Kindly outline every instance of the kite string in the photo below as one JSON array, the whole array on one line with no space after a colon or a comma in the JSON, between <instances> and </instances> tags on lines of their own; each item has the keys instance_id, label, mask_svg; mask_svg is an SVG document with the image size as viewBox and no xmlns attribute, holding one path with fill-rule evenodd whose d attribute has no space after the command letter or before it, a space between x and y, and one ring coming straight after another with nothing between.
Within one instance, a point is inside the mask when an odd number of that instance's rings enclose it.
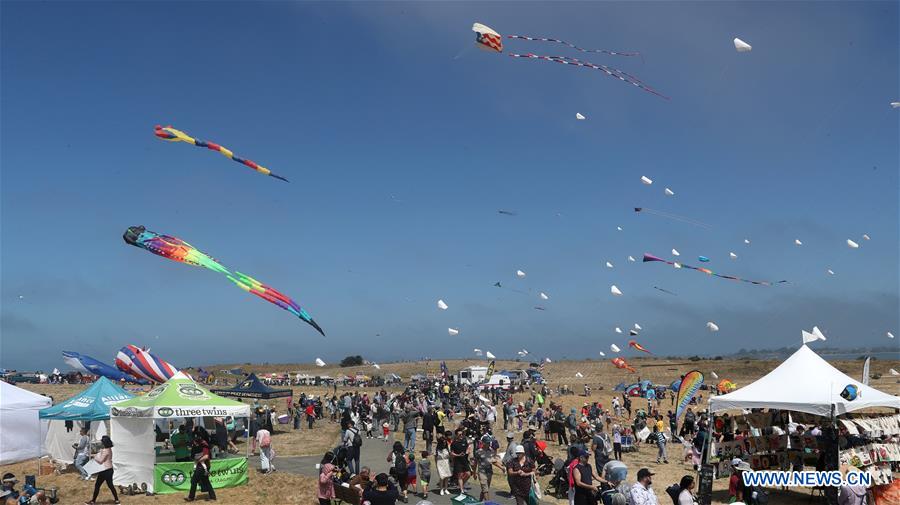
<instances>
[{"instance_id":1,"label":"kite string","mask_svg":"<svg viewBox=\"0 0 900 505\"><path fill-rule=\"evenodd\" d=\"M641 208L640 212L644 212L662 217L679 221L709 229L709 228L713 227L711 225L698 221L682 216L652 209L648 208Z\"/></svg>"}]
</instances>

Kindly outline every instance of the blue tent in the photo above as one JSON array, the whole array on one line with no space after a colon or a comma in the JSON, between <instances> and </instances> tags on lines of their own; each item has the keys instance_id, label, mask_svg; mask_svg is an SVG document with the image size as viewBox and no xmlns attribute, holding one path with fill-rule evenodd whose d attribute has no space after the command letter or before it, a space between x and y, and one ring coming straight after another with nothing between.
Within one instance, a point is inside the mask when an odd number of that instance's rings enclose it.
<instances>
[{"instance_id":1,"label":"blue tent","mask_svg":"<svg viewBox=\"0 0 900 505\"><path fill-rule=\"evenodd\" d=\"M110 418L110 406L115 403L132 398L134 395L126 391L115 383L105 377L101 378L83 392L51 407L46 408L39 411L39 419L93 421L94 420L105 420Z\"/></svg>"},{"instance_id":2,"label":"blue tent","mask_svg":"<svg viewBox=\"0 0 900 505\"><path fill-rule=\"evenodd\" d=\"M268 399L294 396L292 389L275 389L261 382L255 374L251 373L244 381L229 389L212 389L211 392L221 396L237 398Z\"/></svg>"}]
</instances>

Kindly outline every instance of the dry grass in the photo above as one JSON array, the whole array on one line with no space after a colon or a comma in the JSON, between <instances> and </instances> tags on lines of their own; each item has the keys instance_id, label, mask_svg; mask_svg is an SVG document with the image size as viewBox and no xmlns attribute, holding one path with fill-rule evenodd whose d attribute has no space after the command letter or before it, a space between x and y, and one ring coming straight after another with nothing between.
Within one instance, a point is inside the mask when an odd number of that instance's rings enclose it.
<instances>
[{"instance_id":1,"label":"dry grass","mask_svg":"<svg viewBox=\"0 0 900 505\"><path fill-rule=\"evenodd\" d=\"M280 473L266 475L258 474L251 468L248 485L239 487L215 490L220 503L269 505L274 503L281 504L302 504L307 505L316 503L316 478ZM87 482L77 478L77 472L73 470L59 475L38 476L37 481L40 488L57 487L60 504L80 504L91 498L94 482ZM147 496L143 495L119 497L124 503L147 504L167 504L184 503L181 494ZM24 462L0 467L0 472L13 472L20 481L24 481L24 475L35 474L37 470L37 461L32 460ZM113 503L112 497L105 485L101 490L97 503ZM197 496L206 497L202 494Z\"/></svg>"},{"instance_id":2,"label":"dry grass","mask_svg":"<svg viewBox=\"0 0 900 505\"><path fill-rule=\"evenodd\" d=\"M779 365L778 361L730 360L676 361L648 358L630 358L629 362L639 371L634 375L615 368L607 361L574 361L550 363L545 366L545 376L552 385L567 384L580 394L584 384L589 384L594 392L590 398L574 395L551 399L567 408L580 407L585 400L598 401L607 406L613 396L612 388L620 382L632 383L639 378L651 380L655 383L668 383L687 371L698 369L710 377L709 372L714 371L723 379L727 378L742 386L757 379ZM249 486L218 491L222 503L272 504L315 503L315 478L279 473L263 476L251 471ZM213 371L240 366L246 372L268 373L303 372L313 375L370 375L395 373L406 379L414 373L438 373L438 362L384 363L379 371L370 366L342 368L334 366L319 368L303 365L229 365L207 367ZM311 431L304 429L295 431L286 426L275 435L274 444L280 456L318 455L333 447L337 441L339 429L336 424L323 420ZM626 454L624 459L630 468L629 476L631 480L639 467L647 467L656 472L655 487L663 504L668 498L662 495L664 487L679 480L682 475L692 473L690 466L681 463L681 447L669 444L669 465L655 463L656 447L642 447L636 452ZM39 486L60 488L61 503L73 503L90 497L92 484L78 480L73 473L38 477ZM869 382L872 386L891 394L900 394L900 382L886 373L889 368L900 368L900 362L879 360L874 363L872 373L883 373L882 378ZM60 401L82 390L82 386L62 385L23 385L26 389L53 396L55 401ZM772 504L805 504L808 497L806 490L772 495ZM129 503L174 503L182 501L180 495L125 497ZM1 472L11 471L20 476L35 473L37 464L33 461L0 467ZM859 376L862 368L861 361L839 361L831 363L853 377ZM446 363L452 372L469 365L485 365L487 360L451 360ZM724 503L727 480L721 479L714 482L714 503ZM314 395L331 394L331 388L293 387L296 396L303 392ZM498 361L497 369L526 368L528 363L511 361ZM554 457L563 456L562 449L551 443L547 451ZM269 405L276 405L279 411L285 411L284 400L272 400ZM342 391L373 391L359 388L337 388ZM497 479L497 489L505 489L504 479ZM107 491L102 491L100 495L112 503ZM503 441L503 435L499 429L494 432ZM575 372L581 372L585 377L576 379ZM544 478L541 483L546 490L548 478ZM642 402L636 401L634 407L639 408ZM704 405L709 398L704 394Z\"/></svg>"}]
</instances>

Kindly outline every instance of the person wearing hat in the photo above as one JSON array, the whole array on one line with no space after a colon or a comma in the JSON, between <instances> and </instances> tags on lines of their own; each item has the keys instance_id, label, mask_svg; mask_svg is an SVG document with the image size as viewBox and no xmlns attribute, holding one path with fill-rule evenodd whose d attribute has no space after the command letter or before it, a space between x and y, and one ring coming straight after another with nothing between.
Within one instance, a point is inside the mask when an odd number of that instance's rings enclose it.
<instances>
[{"instance_id":1,"label":"person wearing hat","mask_svg":"<svg viewBox=\"0 0 900 505\"><path fill-rule=\"evenodd\" d=\"M658 500L653 490L651 489L653 472L646 468L641 468L637 473L637 482L630 488L628 501L629 505L658 505Z\"/></svg>"},{"instance_id":2,"label":"person wearing hat","mask_svg":"<svg viewBox=\"0 0 900 505\"><path fill-rule=\"evenodd\" d=\"M592 505L597 501L595 497L599 490L602 479L591 466L589 462L590 453L588 451L580 450L577 456L577 463L572 469L572 475L570 480L574 486L574 497L573 501L574 505Z\"/></svg>"},{"instance_id":3,"label":"person wearing hat","mask_svg":"<svg viewBox=\"0 0 900 505\"><path fill-rule=\"evenodd\" d=\"M399 495L397 488L390 483L388 475L384 473L380 473L375 478L375 482L363 493L362 502L368 502L372 505L395 505Z\"/></svg>"},{"instance_id":4,"label":"person wearing hat","mask_svg":"<svg viewBox=\"0 0 900 505\"><path fill-rule=\"evenodd\" d=\"M730 462L733 468L733 472L729 480L729 488L728 486L729 496L734 499L729 501L743 502L750 499L750 489L743 483L742 472L752 470L749 464L739 458L735 458Z\"/></svg>"},{"instance_id":5,"label":"person wearing hat","mask_svg":"<svg viewBox=\"0 0 900 505\"><path fill-rule=\"evenodd\" d=\"M528 499L532 488L532 480L535 473L535 468L534 463L526 458L525 449L522 445L516 445L515 450L516 457L511 462L507 464L507 471L510 484L510 491L515 499L517 505L524 505L528 503Z\"/></svg>"},{"instance_id":6,"label":"person wearing hat","mask_svg":"<svg viewBox=\"0 0 900 505\"><path fill-rule=\"evenodd\" d=\"M490 497L490 488L495 466L502 470L503 468L496 455L496 452L492 445L493 438L487 434L482 437L478 448L474 451L473 460L477 472L476 476L480 483L481 493L479 499L481 501L488 501Z\"/></svg>"},{"instance_id":7,"label":"person wearing hat","mask_svg":"<svg viewBox=\"0 0 900 505\"><path fill-rule=\"evenodd\" d=\"M18 481L13 473L5 473L2 477L2 488L0 488L0 492L5 493L3 496L9 498L18 499L20 493L15 489L15 485Z\"/></svg>"}]
</instances>

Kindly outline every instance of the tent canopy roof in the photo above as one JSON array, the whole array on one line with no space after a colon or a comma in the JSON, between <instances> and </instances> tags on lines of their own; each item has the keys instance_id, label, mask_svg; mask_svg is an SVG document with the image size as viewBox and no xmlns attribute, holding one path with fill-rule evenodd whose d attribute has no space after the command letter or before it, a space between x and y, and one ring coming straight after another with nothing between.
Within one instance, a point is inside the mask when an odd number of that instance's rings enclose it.
<instances>
[{"instance_id":1,"label":"tent canopy roof","mask_svg":"<svg viewBox=\"0 0 900 505\"><path fill-rule=\"evenodd\" d=\"M101 377L83 392L53 406L40 411L40 419L69 420L102 420L109 419L110 406L133 397L133 395L105 377Z\"/></svg>"},{"instance_id":2,"label":"tent canopy roof","mask_svg":"<svg viewBox=\"0 0 900 505\"><path fill-rule=\"evenodd\" d=\"M18 387L0 380L0 410L39 409L37 408L49 407L52 403L51 399L47 397Z\"/></svg>"},{"instance_id":3,"label":"tent canopy roof","mask_svg":"<svg viewBox=\"0 0 900 505\"><path fill-rule=\"evenodd\" d=\"M712 397L710 401L710 411L716 412L733 409L767 408L797 411L823 416L831 416L831 406L834 405L834 415L840 415L866 408L880 407L900 408L900 398L884 393L851 378L838 370L804 344L792 355L768 374L754 382L729 394ZM859 395L853 400L846 400L839 395L848 384L858 387Z\"/></svg>"},{"instance_id":4,"label":"tent canopy roof","mask_svg":"<svg viewBox=\"0 0 900 505\"><path fill-rule=\"evenodd\" d=\"M244 381L232 388L226 389L214 389L210 391L215 394L228 397L266 399L288 397L294 395L292 389L275 389L261 382L255 374L251 373Z\"/></svg>"},{"instance_id":5,"label":"tent canopy roof","mask_svg":"<svg viewBox=\"0 0 900 505\"><path fill-rule=\"evenodd\" d=\"M178 371L172 378L145 394L117 404L111 408L111 417L129 417L166 419L172 417L205 417L210 416L223 417L227 416L248 417L250 412L249 405L215 395L196 383L183 373Z\"/></svg>"}]
</instances>

